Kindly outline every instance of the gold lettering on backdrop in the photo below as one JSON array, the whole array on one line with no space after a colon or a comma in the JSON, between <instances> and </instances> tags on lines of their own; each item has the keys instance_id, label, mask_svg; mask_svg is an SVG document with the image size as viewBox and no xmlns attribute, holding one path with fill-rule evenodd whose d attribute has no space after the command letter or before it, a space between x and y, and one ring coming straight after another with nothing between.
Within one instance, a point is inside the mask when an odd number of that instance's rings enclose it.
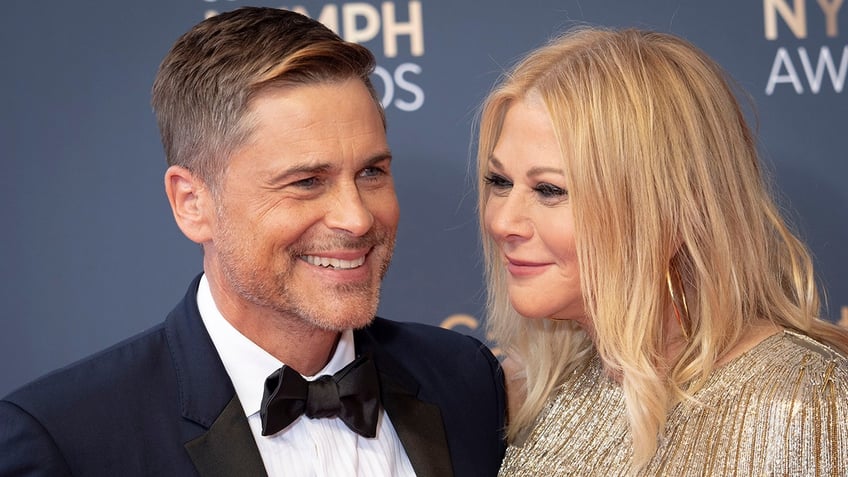
<instances>
[{"instance_id":1,"label":"gold lettering on backdrop","mask_svg":"<svg viewBox=\"0 0 848 477\"><path fill-rule=\"evenodd\" d=\"M342 6L344 31L343 36L346 41L357 43L364 43L374 38L379 33L380 27L380 15L376 8L367 3L358 2L356 3L347 3ZM359 17L364 18L364 24L362 28L357 27Z\"/></svg>"},{"instance_id":2,"label":"gold lettering on backdrop","mask_svg":"<svg viewBox=\"0 0 848 477\"><path fill-rule=\"evenodd\" d=\"M818 0L819 5L826 18L826 33L828 37L838 37L838 30L837 15L842 5L843 0Z\"/></svg>"},{"instance_id":3,"label":"gold lettering on backdrop","mask_svg":"<svg viewBox=\"0 0 848 477\"><path fill-rule=\"evenodd\" d=\"M410 55L417 57L424 55L424 43L422 9L420 1L410 1L408 4L408 22L399 22L396 17L395 2L384 2L382 5L383 27L384 53L387 57L392 58L397 56L397 37L400 35L409 35L410 39Z\"/></svg>"},{"instance_id":4,"label":"gold lettering on backdrop","mask_svg":"<svg viewBox=\"0 0 848 477\"><path fill-rule=\"evenodd\" d=\"M479 321L471 315L463 314L454 314L444 319L440 326L444 328L453 330L458 327L464 327L475 331L479 326Z\"/></svg>"},{"instance_id":5,"label":"gold lettering on backdrop","mask_svg":"<svg viewBox=\"0 0 848 477\"><path fill-rule=\"evenodd\" d=\"M379 9L370 3L362 2L341 3L341 8L335 4L329 3L322 6L317 20L350 42L365 43L377 37L382 28L383 53L386 58L394 58L398 56L398 36L409 36L410 55L416 57L424 56L424 27L421 1L413 0L407 3L408 18L405 22L397 18L396 2L383 2ZM303 5L290 6L291 10L314 18Z\"/></svg>"},{"instance_id":6,"label":"gold lettering on backdrop","mask_svg":"<svg viewBox=\"0 0 848 477\"><path fill-rule=\"evenodd\" d=\"M764 12L765 34L766 39L773 40L777 39L777 14L779 14L786 24L797 38L806 38L807 34L806 28L807 26L806 17L805 0L794 0L794 9L790 8L786 0L763 0Z\"/></svg>"},{"instance_id":7,"label":"gold lettering on backdrop","mask_svg":"<svg viewBox=\"0 0 848 477\"><path fill-rule=\"evenodd\" d=\"M337 6L333 4L327 4L322 9L317 21L318 21L326 26L331 30L335 32L339 32L338 25L338 21L339 15ZM304 9L304 11L298 13L308 16Z\"/></svg>"},{"instance_id":8,"label":"gold lettering on backdrop","mask_svg":"<svg viewBox=\"0 0 848 477\"><path fill-rule=\"evenodd\" d=\"M455 314L449 316L442 321L440 325L442 328L462 332L456 328L466 328L472 331L478 329L480 325L480 321L476 318L470 315L464 314ZM490 347L491 351L496 357L500 358L502 354L500 347ZM486 340L492 341L491 337L487 336Z\"/></svg>"}]
</instances>

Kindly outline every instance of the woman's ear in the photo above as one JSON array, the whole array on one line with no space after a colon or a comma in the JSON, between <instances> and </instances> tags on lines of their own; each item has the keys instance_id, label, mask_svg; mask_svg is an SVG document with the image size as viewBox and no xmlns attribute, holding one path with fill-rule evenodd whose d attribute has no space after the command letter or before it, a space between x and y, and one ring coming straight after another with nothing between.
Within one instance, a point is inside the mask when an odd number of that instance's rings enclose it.
<instances>
[{"instance_id":1,"label":"woman's ear","mask_svg":"<svg viewBox=\"0 0 848 477\"><path fill-rule=\"evenodd\" d=\"M201 244L208 242L212 239L215 215L213 198L205 182L185 168L180 166L170 166L165 173L165 189L176 223L185 236L194 242Z\"/></svg>"}]
</instances>

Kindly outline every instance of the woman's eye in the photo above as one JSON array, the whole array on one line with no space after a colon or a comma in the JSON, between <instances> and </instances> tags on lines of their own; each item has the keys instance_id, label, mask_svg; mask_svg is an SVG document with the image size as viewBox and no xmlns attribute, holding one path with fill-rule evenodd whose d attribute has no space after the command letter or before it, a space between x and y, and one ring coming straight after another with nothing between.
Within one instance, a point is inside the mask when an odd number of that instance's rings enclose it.
<instances>
[{"instance_id":1,"label":"woman's eye","mask_svg":"<svg viewBox=\"0 0 848 477\"><path fill-rule=\"evenodd\" d=\"M511 187L512 183L504 177L498 174L490 173L484 177L484 181L487 185L497 189L505 189Z\"/></svg>"},{"instance_id":2,"label":"woman's eye","mask_svg":"<svg viewBox=\"0 0 848 477\"><path fill-rule=\"evenodd\" d=\"M549 183L539 183L535 188L536 192L543 198L550 199L566 197L568 194L567 190Z\"/></svg>"}]
</instances>

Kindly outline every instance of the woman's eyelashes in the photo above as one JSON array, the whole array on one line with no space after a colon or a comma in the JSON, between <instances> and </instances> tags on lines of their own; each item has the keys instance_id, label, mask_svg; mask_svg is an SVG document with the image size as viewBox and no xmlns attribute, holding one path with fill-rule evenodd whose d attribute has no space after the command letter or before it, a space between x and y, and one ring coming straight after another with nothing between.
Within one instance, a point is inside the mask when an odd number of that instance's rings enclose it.
<instances>
[{"instance_id":1,"label":"woman's eyelashes","mask_svg":"<svg viewBox=\"0 0 848 477\"><path fill-rule=\"evenodd\" d=\"M488 173L484 178L485 183L495 189L507 189L512 187L513 183L501 175L494 173Z\"/></svg>"},{"instance_id":2,"label":"woman's eyelashes","mask_svg":"<svg viewBox=\"0 0 848 477\"><path fill-rule=\"evenodd\" d=\"M563 188L557 186L549 183L539 183L533 188L542 198L547 199L558 199L567 198L569 192Z\"/></svg>"},{"instance_id":3,"label":"woman's eyelashes","mask_svg":"<svg viewBox=\"0 0 848 477\"><path fill-rule=\"evenodd\" d=\"M563 201L568 198L568 191L563 188L547 182L540 182L531 187L541 202L547 204L558 203ZM494 173L489 173L483 177L485 184L492 189L493 193L500 195L506 194L512 189L514 185L512 181L500 174Z\"/></svg>"}]
</instances>

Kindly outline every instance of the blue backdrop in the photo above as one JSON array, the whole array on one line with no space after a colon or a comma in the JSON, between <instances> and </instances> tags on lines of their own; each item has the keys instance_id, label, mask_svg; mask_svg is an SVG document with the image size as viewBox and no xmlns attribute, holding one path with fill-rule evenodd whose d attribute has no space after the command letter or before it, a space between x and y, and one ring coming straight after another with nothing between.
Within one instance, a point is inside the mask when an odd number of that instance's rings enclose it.
<instances>
[{"instance_id":1,"label":"blue backdrop","mask_svg":"<svg viewBox=\"0 0 848 477\"><path fill-rule=\"evenodd\" d=\"M848 11L839 0L756 0L674 1L652 0L535 1L463 1L439 0L331 3L315 1L293 3L229 0L74 0L60 1L6 0L0 20L2 188L1 301L4 305L0 335L0 395L47 371L81 357L161 321L201 267L201 251L178 232L163 192L164 159L148 97L158 63L178 36L207 15L249 4L296 8L322 20L347 39L363 43L377 54L379 65L374 81L386 104L397 187L402 213L397 251L384 288L381 314L394 319L442 324L479 336L483 293L474 200L472 122L482 98L507 66L552 36L577 23L644 27L681 34L712 54L751 94L757 107L761 150L781 192L781 203L812 248L829 301L828 318L848 321L848 149L846 79L848 70Z\"/></svg>"}]
</instances>

